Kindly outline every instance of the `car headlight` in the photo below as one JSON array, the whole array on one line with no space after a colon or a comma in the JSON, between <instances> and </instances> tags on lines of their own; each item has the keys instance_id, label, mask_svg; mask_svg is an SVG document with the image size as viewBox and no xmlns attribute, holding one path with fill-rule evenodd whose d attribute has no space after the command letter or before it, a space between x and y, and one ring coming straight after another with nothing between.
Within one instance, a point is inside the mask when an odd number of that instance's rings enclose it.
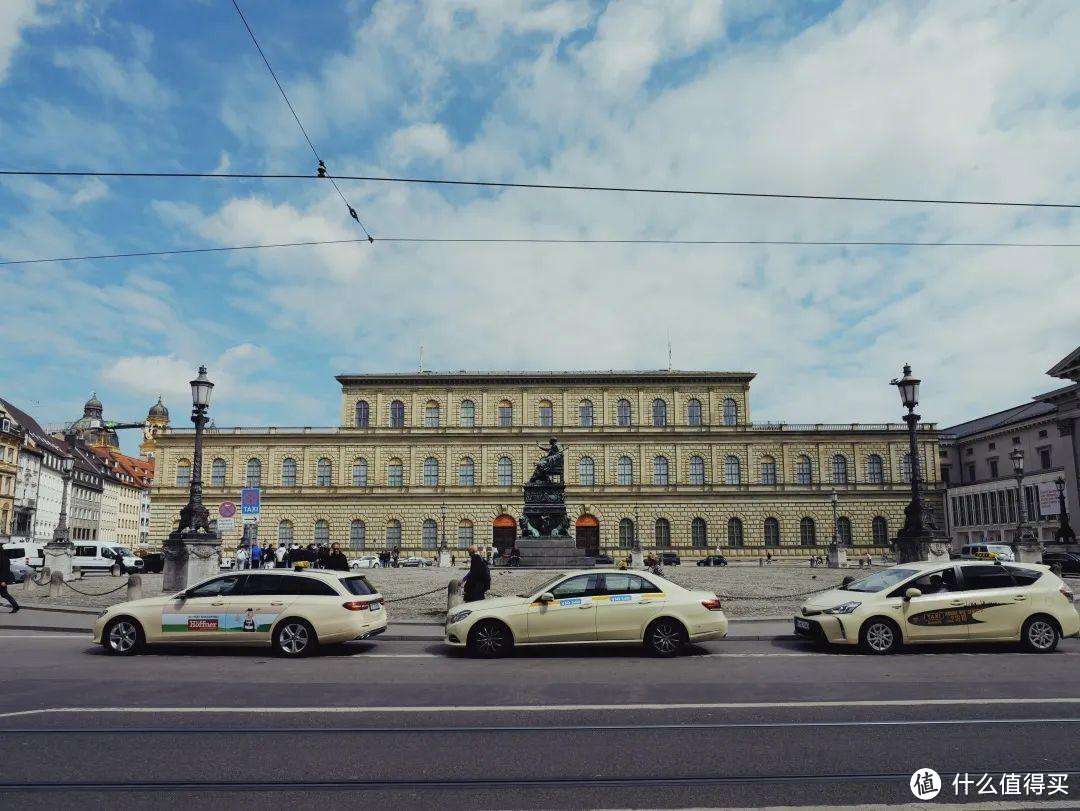
<instances>
[{"instance_id":1,"label":"car headlight","mask_svg":"<svg viewBox=\"0 0 1080 811\"><path fill-rule=\"evenodd\" d=\"M854 612L862 603L858 601L849 601L832 608L825 609L823 613L831 615L844 614L849 614Z\"/></svg>"},{"instance_id":2,"label":"car headlight","mask_svg":"<svg viewBox=\"0 0 1080 811\"><path fill-rule=\"evenodd\" d=\"M472 614L472 610L463 610L451 614L448 618L448 624L454 624L463 620Z\"/></svg>"}]
</instances>

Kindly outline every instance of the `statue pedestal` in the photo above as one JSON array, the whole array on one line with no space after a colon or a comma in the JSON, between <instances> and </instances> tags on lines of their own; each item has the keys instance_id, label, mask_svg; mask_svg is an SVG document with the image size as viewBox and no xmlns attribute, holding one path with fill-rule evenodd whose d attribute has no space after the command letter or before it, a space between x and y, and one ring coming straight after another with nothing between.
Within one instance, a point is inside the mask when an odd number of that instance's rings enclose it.
<instances>
[{"instance_id":1,"label":"statue pedestal","mask_svg":"<svg viewBox=\"0 0 1080 811\"><path fill-rule=\"evenodd\" d=\"M169 535L163 546L164 561L163 580L163 592L176 592L214 576L220 573L222 539L219 534L187 530L176 530Z\"/></svg>"},{"instance_id":2,"label":"statue pedestal","mask_svg":"<svg viewBox=\"0 0 1080 811\"><path fill-rule=\"evenodd\" d=\"M836 544L829 544L827 550L827 562L828 568L843 568L847 566L847 551L846 547Z\"/></svg>"},{"instance_id":3,"label":"statue pedestal","mask_svg":"<svg viewBox=\"0 0 1080 811\"><path fill-rule=\"evenodd\" d=\"M946 561L950 559L948 541L943 539L929 539L925 538L903 539L898 538L895 544L896 560L897 564L922 561Z\"/></svg>"},{"instance_id":4,"label":"statue pedestal","mask_svg":"<svg viewBox=\"0 0 1080 811\"><path fill-rule=\"evenodd\" d=\"M451 554L449 549L441 548L438 552L436 565L439 567L451 567Z\"/></svg>"},{"instance_id":5,"label":"statue pedestal","mask_svg":"<svg viewBox=\"0 0 1080 811\"><path fill-rule=\"evenodd\" d=\"M642 550L631 551L631 559L630 568L640 570L645 568L644 561L644 554Z\"/></svg>"},{"instance_id":6,"label":"statue pedestal","mask_svg":"<svg viewBox=\"0 0 1080 811\"><path fill-rule=\"evenodd\" d=\"M1042 563L1042 558L1044 550L1043 543L1033 531L1028 530L1021 533L1020 538L1015 545L1016 553L1016 561L1022 563Z\"/></svg>"},{"instance_id":7,"label":"statue pedestal","mask_svg":"<svg viewBox=\"0 0 1080 811\"><path fill-rule=\"evenodd\" d=\"M44 560L44 566L52 572L59 572L65 581L73 579L73 565L74 545L68 542L54 542L47 543L43 550Z\"/></svg>"},{"instance_id":8,"label":"statue pedestal","mask_svg":"<svg viewBox=\"0 0 1080 811\"><path fill-rule=\"evenodd\" d=\"M570 568L588 568L594 566L594 559L584 554L583 550L578 547L575 539L562 536L545 536L540 537L524 537L517 539L515 544L520 557L520 567Z\"/></svg>"}]
</instances>

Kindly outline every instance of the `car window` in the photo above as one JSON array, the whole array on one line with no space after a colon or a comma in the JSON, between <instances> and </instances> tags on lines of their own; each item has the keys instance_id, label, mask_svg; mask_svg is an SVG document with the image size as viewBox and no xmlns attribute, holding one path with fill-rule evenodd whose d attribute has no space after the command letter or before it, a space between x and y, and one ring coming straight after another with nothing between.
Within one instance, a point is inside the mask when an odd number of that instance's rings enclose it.
<instances>
[{"instance_id":1,"label":"car window","mask_svg":"<svg viewBox=\"0 0 1080 811\"><path fill-rule=\"evenodd\" d=\"M291 581L292 594L303 596L338 596L337 592L327 583L317 578L292 576L287 578Z\"/></svg>"},{"instance_id":2,"label":"car window","mask_svg":"<svg viewBox=\"0 0 1080 811\"><path fill-rule=\"evenodd\" d=\"M376 591L367 580L364 576L351 576L353 577L341 578L340 581L348 593L359 596L374 594Z\"/></svg>"},{"instance_id":3,"label":"car window","mask_svg":"<svg viewBox=\"0 0 1080 811\"><path fill-rule=\"evenodd\" d=\"M597 574L589 574L572 577L552 588L551 593L557 599L575 597L589 596L602 593L601 582L601 576Z\"/></svg>"},{"instance_id":4,"label":"car window","mask_svg":"<svg viewBox=\"0 0 1080 811\"><path fill-rule=\"evenodd\" d=\"M662 593L662 589L646 578L634 575L632 576L635 593Z\"/></svg>"},{"instance_id":5,"label":"car window","mask_svg":"<svg viewBox=\"0 0 1080 811\"><path fill-rule=\"evenodd\" d=\"M963 567L963 586L964 590L1003 588L1014 587L1016 583L1009 569L1001 565L976 565Z\"/></svg>"},{"instance_id":6,"label":"car window","mask_svg":"<svg viewBox=\"0 0 1080 811\"><path fill-rule=\"evenodd\" d=\"M959 586L954 567L949 567L944 569L929 572L903 585L889 595L891 597L903 596L908 588L917 588L925 595L957 591L961 590Z\"/></svg>"},{"instance_id":7,"label":"car window","mask_svg":"<svg viewBox=\"0 0 1080 811\"><path fill-rule=\"evenodd\" d=\"M1029 585L1033 584L1040 579L1043 573L1037 570L1030 569L1009 565L1002 567L1009 571L1019 585Z\"/></svg>"},{"instance_id":8,"label":"car window","mask_svg":"<svg viewBox=\"0 0 1080 811\"><path fill-rule=\"evenodd\" d=\"M912 569L894 568L879 572L844 586L840 586L840 590L868 593L879 592L896 585L917 574L918 570Z\"/></svg>"},{"instance_id":9,"label":"car window","mask_svg":"<svg viewBox=\"0 0 1080 811\"><path fill-rule=\"evenodd\" d=\"M92 546L76 546L74 554L81 557L96 557L96 547Z\"/></svg>"},{"instance_id":10,"label":"car window","mask_svg":"<svg viewBox=\"0 0 1080 811\"><path fill-rule=\"evenodd\" d=\"M189 597L204 597L227 596L239 593L239 586L244 576L240 575L233 575L212 580L195 587L188 594Z\"/></svg>"},{"instance_id":11,"label":"car window","mask_svg":"<svg viewBox=\"0 0 1080 811\"><path fill-rule=\"evenodd\" d=\"M25 556L25 549L17 547L4 547L3 552L10 558L17 558Z\"/></svg>"},{"instance_id":12,"label":"car window","mask_svg":"<svg viewBox=\"0 0 1080 811\"><path fill-rule=\"evenodd\" d=\"M635 576L623 573L615 574L609 573L604 575L604 589L607 594L625 594L632 593L633 589L631 580Z\"/></svg>"},{"instance_id":13,"label":"car window","mask_svg":"<svg viewBox=\"0 0 1080 811\"><path fill-rule=\"evenodd\" d=\"M285 575L265 574L256 574L248 576L241 593L245 595L255 596L288 595L293 593L289 583L293 578Z\"/></svg>"}]
</instances>

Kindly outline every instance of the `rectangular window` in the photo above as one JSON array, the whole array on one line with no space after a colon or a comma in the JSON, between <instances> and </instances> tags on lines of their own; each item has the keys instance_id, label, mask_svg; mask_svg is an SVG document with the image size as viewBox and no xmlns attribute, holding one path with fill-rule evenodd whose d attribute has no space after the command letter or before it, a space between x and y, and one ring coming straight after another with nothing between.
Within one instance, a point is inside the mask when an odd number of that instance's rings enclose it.
<instances>
[{"instance_id":1,"label":"rectangular window","mask_svg":"<svg viewBox=\"0 0 1080 811\"><path fill-rule=\"evenodd\" d=\"M976 481L976 471L974 462L967 465L967 473L968 483Z\"/></svg>"},{"instance_id":2,"label":"rectangular window","mask_svg":"<svg viewBox=\"0 0 1080 811\"><path fill-rule=\"evenodd\" d=\"M508 427L512 426L512 406L500 406L498 409L498 419L500 427Z\"/></svg>"},{"instance_id":3,"label":"rectangular window","mask_svg":"<svg viewBox=\"0 0 1080 811\"><path fill-rule=\"evenodd\" d=\"M1051 447L1039 448L1040 463L1043 470L1049 470L1052 466L1052 460Z\"/></svg>"},{"instance_id":4,"label":"rectangular window","mask_svg":"<svg viewBox=\"0 0 1080 811\"><path fill-rule=\"evenodd\" d=\"M553 409L551 405L542 405L539 409L539 422L541 427L553 427Z\"/></svg>"},{"instance_id":5,"label":"rectangular window","mask_svg":"<svg viewBox=\"0 0 1080 811\"><path fill-rule=\"evenodd\" d=\"M990 511L989 506L993 499L992 494L984 492L982 493L980 498L981 502L981 510L984 524L992 523L990 519Z\"/></svg>"},{"instance_id":6,"label":"rectangular window","mask_svg":"<svg viewBox=\"0 0 1080 811\"><path fill-rule=\"evenodd\" d=\"M1010 489L1006 492L1008 523L1016 523L1016 516L1015 495L1014 490Z\"/></svg>"},{"instance_id":7,"label":"rectangular window","mask_svg":"<svg viewBox=\"0 0 1080 811\"><path fill-rule=\"evenodd\" d=\"M999 474L998 469L998 460L992 459L988 461L990 476L992 478L997 478Z\"/></svg>"},{"instance_id":8,"label":"rectangular window","mask_svg":"<svg viewBox=\"0 0 1080 811\"><path fill-rule=\"evenodd\" d=\"M998 515L998 509L996 493L992 492L989 495L989 509L990 519L989 523L995 524L999 524Z\"/></svg>"},{"instance_id":9,"label":"rectangular window","mask_svg":"<svg viewBox=\"0 0 1080 811\"><path fill-rule=\"evenodd\" d=\"M950 485L950 465L941 465L941 472L942 480L945 485Z\"/></svg>"},{"instance_id":10,"label":"rectangular window","mask_svg":"<svg viewBox=\"0 0 1080 811\"><path fill-rule=\"evenodd\" d=\"M961 526L958 504L958 499L952 498L950 500L952 512L952 519L954 526Z\"/></svg>"}]
</instances>

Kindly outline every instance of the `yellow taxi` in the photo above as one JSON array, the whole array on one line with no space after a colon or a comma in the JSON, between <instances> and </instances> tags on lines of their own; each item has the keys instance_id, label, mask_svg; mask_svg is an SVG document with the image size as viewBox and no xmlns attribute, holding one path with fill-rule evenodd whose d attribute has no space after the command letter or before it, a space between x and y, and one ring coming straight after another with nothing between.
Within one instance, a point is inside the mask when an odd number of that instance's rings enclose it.
<instances>
[{"instance_id":1,"label":"yellow taxi","mask_svg":"<svg viewBox=\"0 0 1080 811\"><path fill-rule=\"evenodd\" d=\"M1061 638L1080 634L1080 616L1074 606L1072 591L1046 565L979 561L916 561L898 565L808 599L794 619L794 632L802 637L835 644L858 645L869 654L891 654L907 643L945 643L1005 641L1019 642L1033 652L1053 652Z\"/></svg>"},{"instance_id":2,"label":"yellow taxi","mask_svg":"<svg viewBox=\"0 0 1080 811\"><path fill-rule=\"evenodd\" d=\"M448 611L445 628L445 643L465 648L474 656L490 658L506 655L517 645L616 643L642 644L656 656L675 656L689 643L719 638L726 634L728 622L714 593L686 589L652 573L633 571L580 570L558 574L526 593L460 604Z\"/></svg>"},{"instance_id":3,"label":"yellow taxi","mask_svg":"<svg viewBox=\"0 0 1080 811\"><path fill-rule=\"evenodd\" d=\"M152 643L270 646L282 657L297 658L315 654L321 645L374 637L386 630L388 620L383 598L363 575L335 571L274 569L226 574L214 577L181 592L117 604L105 610L95 621L92 640L113 655L131 655Z\"/></svg>"}]
</instances>

